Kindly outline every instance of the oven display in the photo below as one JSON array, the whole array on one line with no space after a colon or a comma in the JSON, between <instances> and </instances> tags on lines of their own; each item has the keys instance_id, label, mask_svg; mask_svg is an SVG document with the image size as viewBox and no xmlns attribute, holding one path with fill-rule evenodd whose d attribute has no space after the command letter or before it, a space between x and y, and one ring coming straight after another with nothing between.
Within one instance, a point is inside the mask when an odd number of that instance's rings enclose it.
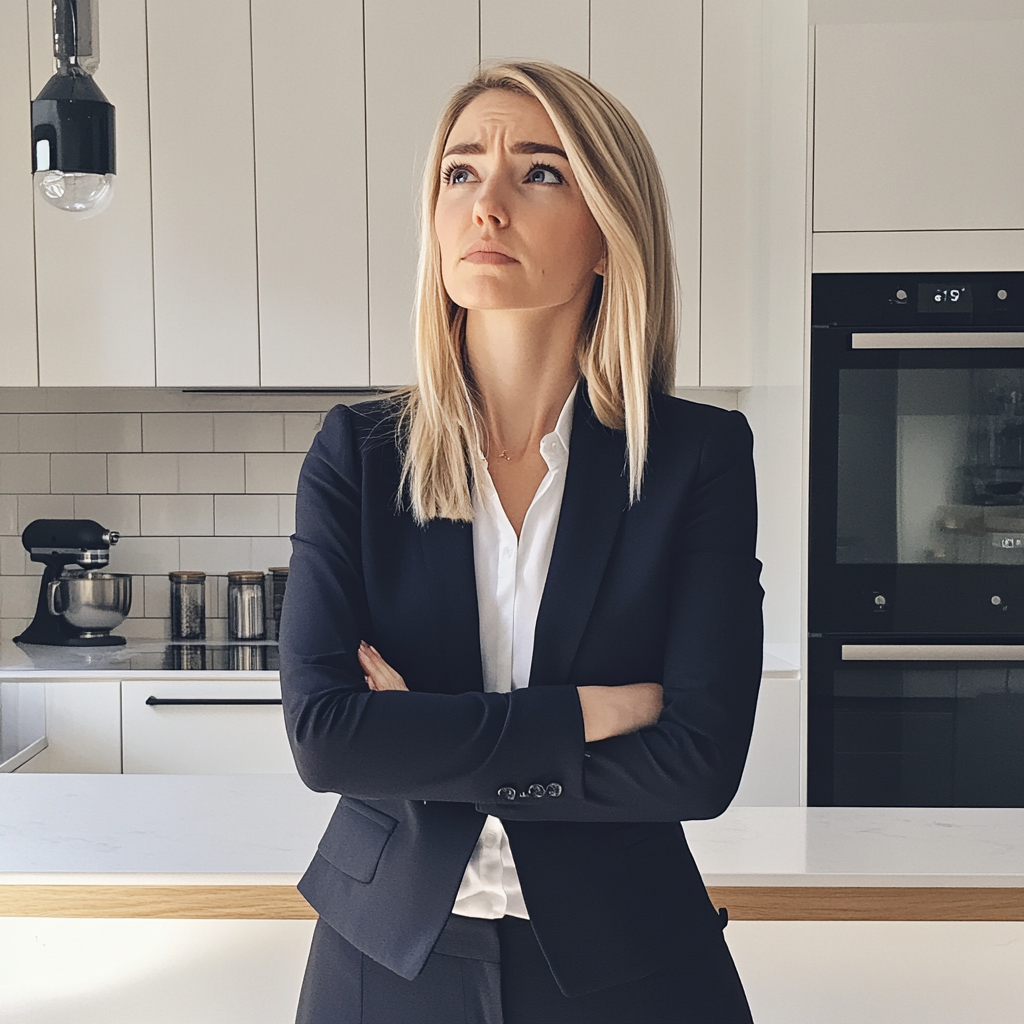
<instances>
[{"instance_id":1,"label":"oven display","mask_svg":"<svg viewBox=\"0 0 1024 1024\"><path fill-rule=\"evenodd\" d=\"M918 313L969 313L973 311L973 298L970 284L955 285L930 283L920 283L918 287Z\"/></svg>"}]
</instances>

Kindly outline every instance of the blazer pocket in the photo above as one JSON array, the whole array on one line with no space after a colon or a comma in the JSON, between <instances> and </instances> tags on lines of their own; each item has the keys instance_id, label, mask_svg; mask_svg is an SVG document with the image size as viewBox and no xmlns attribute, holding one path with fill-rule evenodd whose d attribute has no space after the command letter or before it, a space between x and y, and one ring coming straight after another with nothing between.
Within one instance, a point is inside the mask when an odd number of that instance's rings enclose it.
<instances>
[{"instance_id":1,"label":"blazer pocket","mask_svg":"<svg viewBox=\"0 0 1024 1024\"><path fill-rule=\"evenodd\" d=\"M359 882L368 883L373 879L385 846L398 823L395 819L359 801L343 796L318 846L318 852L335 867Z\"/></svg>"}]
</instances>

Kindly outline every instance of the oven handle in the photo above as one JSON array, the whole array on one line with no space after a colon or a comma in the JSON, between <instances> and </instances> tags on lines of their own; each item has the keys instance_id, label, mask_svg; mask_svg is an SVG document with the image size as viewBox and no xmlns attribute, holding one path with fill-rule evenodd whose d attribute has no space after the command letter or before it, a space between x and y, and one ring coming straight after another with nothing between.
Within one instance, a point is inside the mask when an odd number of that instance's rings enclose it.
<instances>
[{"instance_id":1,"label":"oven handle","mask_svg":"<svg viewBox=\"0 0 1024 1024\"><path fill-rule=\"evenodd\" d=\"M1024 332L1006 331L974 332L946 331L939 332L909 331L905 332L856 332L852 334L852 349L965 349L988 348L1024 348Z\"/></svg>"},{"instance_id":2,"label":"oven handle","mask_svg":"<svg viewBox=\"0 0 1024 1024\"><path fill-rule=\"evenodd\" d=\"M841 655L843 661L1024 661L1024 645L993 644L842 644Z\"/></svg>"}]
</instances>

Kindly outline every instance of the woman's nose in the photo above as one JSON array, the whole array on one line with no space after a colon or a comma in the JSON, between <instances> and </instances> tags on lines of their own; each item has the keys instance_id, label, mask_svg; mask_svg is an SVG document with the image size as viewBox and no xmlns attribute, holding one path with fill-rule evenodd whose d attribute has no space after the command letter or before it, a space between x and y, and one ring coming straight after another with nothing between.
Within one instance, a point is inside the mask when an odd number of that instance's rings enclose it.
<instances>
[{"instance_id":1,"label":"woman's nose","mask_svg":"<svg viewBox=\"0 0 1024 1024\"><path fill-rule=\"evenodd\" d=\"M494 180L498 176L493 176L484 185L477 194L473 212L476 226L505 227L509 221L509 210L507 200L500 183Z\"/></svg>"}]
</instances>

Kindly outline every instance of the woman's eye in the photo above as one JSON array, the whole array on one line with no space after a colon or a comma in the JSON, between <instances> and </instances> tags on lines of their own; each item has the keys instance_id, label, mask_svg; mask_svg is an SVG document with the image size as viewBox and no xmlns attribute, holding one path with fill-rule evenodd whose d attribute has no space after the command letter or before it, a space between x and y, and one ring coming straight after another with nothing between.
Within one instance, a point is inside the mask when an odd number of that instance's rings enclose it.
<instances>
[{"instance_id":1,"label":"woman's eye","mask_svg":"<svg viewBox=\"0 0 1024 1024\"><path fill-rule=\"evenodd\" d=\"M456 165L448 168L444 171L443 178L444 183L448 185L458 185L467 183L476 179L468 167Z\"/></svg>"},{"instance_id":2,"label":"woman's eye","mask_svg":"<svg viewBox=\"0 0 1024 1024\"><path fill-rule=\"evenodd\" d=\"M564 179L560 173L555 169L551 167L542 165L536 165L530 169L525 180L530 183L545 184L559 184L563 183Z\"/></svg>"}]
</instances>

